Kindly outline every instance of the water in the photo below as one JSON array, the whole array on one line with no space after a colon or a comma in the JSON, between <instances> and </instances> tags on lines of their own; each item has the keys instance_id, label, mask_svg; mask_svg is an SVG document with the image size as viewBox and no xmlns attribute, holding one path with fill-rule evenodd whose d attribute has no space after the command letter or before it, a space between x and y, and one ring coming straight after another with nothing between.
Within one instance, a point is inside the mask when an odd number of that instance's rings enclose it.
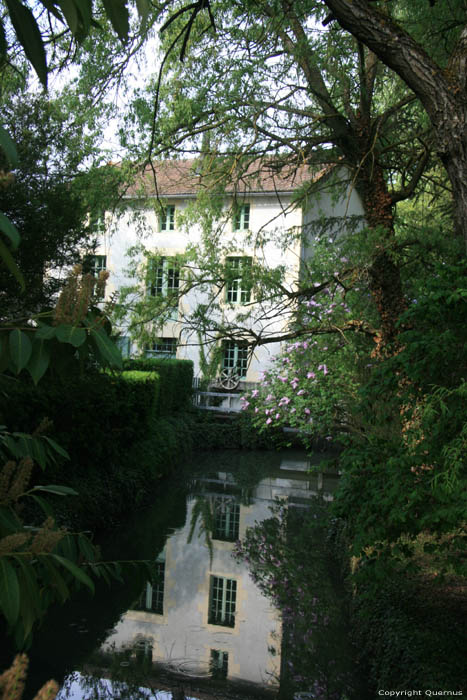
<instances>
[{"instance_id":1,"label":"water","mask_svg":"<svg viewBox=\"0 0 467 700\"><path fill-rule=\"evenodd\" d=\"M235 541L243 536L247 528L270 516L270 507L278 497L303 508L317 492L330 500L338 477L308 472L310 464L304 453L290 450L283 453L256 453L218 452L200 457L186 469L186 479L179 478L160 496L155 504L102 542L104 558L127 559L145 558L154 562L152 582L142 582L134 570L122 584L99 587L94 598L81 594L68 604L52 611L45 626L36 637L31 659L30 698L41 683L54 676L61 684L59 700L135 699L166 700L173 698L249 698L277 695L280 686L282 633L280 616L251 580L246 565L231 557Z\"/></svg>"}]
</instances>

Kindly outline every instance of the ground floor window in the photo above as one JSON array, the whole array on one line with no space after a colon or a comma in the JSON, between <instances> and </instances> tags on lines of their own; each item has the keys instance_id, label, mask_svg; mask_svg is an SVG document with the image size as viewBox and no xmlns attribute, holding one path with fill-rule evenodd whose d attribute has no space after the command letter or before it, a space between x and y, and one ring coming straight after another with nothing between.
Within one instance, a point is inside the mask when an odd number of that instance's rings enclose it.
<instances>
[{"instance_id":1,"label":"ground floor window","mask_svg":"<svg viewBox=\"0 0 467 700\"><path fill-rule=\"evenodd\" d=\"M232 374L236 374L241 378L245 378L247 373L248 363L248 343L241 341L224 341L223 348L222 369Z\"/></svg>"},{"instance_id":2,"label":"ground floor window","mask_svg":"<svg viewBox=\"0 0 467 700\"><path fill-rule=\"evenodd\" d=\"M165 561L157 560L154 565L154 572L151 580L147 582L136 607L138 609L147 611L162 615L163 614L164 598Z\"/></svg>"},{"instance_id":3,"label":"ground floor window","mask_svg":"<svg viewBox=\"0 0 467 700\"><path fill-rule=\"evenodd\" d=\"M208 621L211 624L234 627L235 623L237 584L236 580L215 576L211 576L209 612Z\"/></svg>"},{"instance_id":4,"label":"ground floor window","mask_svg":"<svg viewBox=\"0 0 467 700\"><path fill-rule=\"evenodd\" d=\"M157 357L176 358L177 346L177 338L164 337L159 339L158 341L150 345L146 350L146 357Z\"/></svg>"},{"instance_id":5,"label":"ground floor window","mask_svg":"<svg viewBox=\"0 0 467 700\"><path fill-rule=\"evenodd\" d=\"M228 674L228 652L219 650L211 649L210 660L210 670L212 678L226 678Z\"/></svg>"},{"instance_id":6,"label":"ground floor window","mask_svg":"<svg viewBox=\"0 0 467 700\"><path fill-rule=\"evenodd\" d=\"M213 535L213 539L233 542L238 540L239 534L240 505L222 497L217 497L215 503L215 517Z\"/></svg>"}]
</instances>

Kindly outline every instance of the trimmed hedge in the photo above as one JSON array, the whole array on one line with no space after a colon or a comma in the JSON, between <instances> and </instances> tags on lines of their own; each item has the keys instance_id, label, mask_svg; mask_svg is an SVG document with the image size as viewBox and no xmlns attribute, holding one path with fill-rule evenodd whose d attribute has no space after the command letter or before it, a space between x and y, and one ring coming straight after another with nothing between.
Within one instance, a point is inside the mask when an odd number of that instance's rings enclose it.
<instances>
[{"instance_id":1,"label":"trimmed hedge","mask_svg":"<svg viewBox=\"0 0 467 700\"><path fill-rule=\"evenodd\" d=\"M162 382L158 372L128 371L113 375L95 371L80 379L71 379L65 385L49 381L43 382L37 387L28 382L19 380L3 383L3 390L8 398L0 407L0 424L6 424L9 431L34 432L43 418L52 420L52 427L45 432L69 452L70 460L49 467L45 476L37 467L34 474L35 483L57 483L71 486L79 492L79 498L56 498L60 519L75 527L98 528L108 527L115 523L122 514L144 502L148 498L158 479L167 474L191 451L190 435L181 411L175 416L160 415L162 405L166 415L167 401L161 391ZM179 373L184 377L185 397L191 392L191 377L186 370ZM175 366L171 371L174 376L178 370ZM180 379L177 384L182 394Z\"/></svg>"},{"instance_id":2,"label":"trimmed hedge","mask_svg":"<svg viewBox=\"0 0 467 700\"><path fill-rule=\"evenodd\" d=\"M160 383L160 394L159 415L164 416L171 415L176 412L186 410L191 403L193 374L193 363L188 360L181 360L165 358L139 358L124 360L124 370L151 372L158 372Z\"/></svg>"}]
</instances>

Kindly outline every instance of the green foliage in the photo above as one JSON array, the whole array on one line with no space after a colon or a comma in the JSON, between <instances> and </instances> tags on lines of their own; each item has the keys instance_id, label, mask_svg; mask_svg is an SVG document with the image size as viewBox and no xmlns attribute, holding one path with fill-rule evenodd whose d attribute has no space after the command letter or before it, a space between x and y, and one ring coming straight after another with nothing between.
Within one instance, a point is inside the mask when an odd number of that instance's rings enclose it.
<instances>
[{"instance_id":1,"label":"green foliage","mask_svg":"<svg viewBox=\"0 0 467 700\"><path fill-rule=\"evenodd\" d=\"M134 370L148 372L156 372L159 377L160 387L158 412L160 416L170 415L175 412L187 410L192 396L193 365L192 361L164 358L158 359L148 358L136 358L123 360L123 366L125 370Z\"/></svg>"}]
</instances>

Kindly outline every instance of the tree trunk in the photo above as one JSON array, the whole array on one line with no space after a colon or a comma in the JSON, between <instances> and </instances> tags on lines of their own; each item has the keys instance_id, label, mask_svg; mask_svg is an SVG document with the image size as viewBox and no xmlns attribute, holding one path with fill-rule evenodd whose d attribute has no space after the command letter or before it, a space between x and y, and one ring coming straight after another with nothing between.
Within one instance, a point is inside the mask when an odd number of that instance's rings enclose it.
<instances>
[{"instance_id":1,"label":"tree trunk","mask_svg":"<svg viewBox=\"0 0 467 700\"><path fill-rule=\"evenodd\" d=\"M375 53L385 65L395 71L421 101L431 121L437 140L437 152L445 167L453 189L454 205L454 224L457 233L463 237L467 252L467 139L466 120L467 116L466 79L467 47L467 27L462 33L446 70L437 65L419 44L398 24L374 7L370 7L368 0L324 0L339 24Z\"/></svg>"},{"instance_id":2,"label":"tree trunk","mask_svg":"<svg viewBox=\"0 0 467 700\"><path fill-rule=\"evenodd\" d=\"M391 197L388 192L383 173L380 168L376 167L360 171L356 185L362 200L367 226L374 231L378 231L380 242L376 243L371 258L371 262L368 272L370 290L381 320L380 333L377 339L376 353L380 354L389 345L395 343L400 329L396 326L400 316L406 309L406 304L403 292L399 269L392 257L390 249L395 236L394 227L393 205Z\"/></svg>"}]
</instances>

